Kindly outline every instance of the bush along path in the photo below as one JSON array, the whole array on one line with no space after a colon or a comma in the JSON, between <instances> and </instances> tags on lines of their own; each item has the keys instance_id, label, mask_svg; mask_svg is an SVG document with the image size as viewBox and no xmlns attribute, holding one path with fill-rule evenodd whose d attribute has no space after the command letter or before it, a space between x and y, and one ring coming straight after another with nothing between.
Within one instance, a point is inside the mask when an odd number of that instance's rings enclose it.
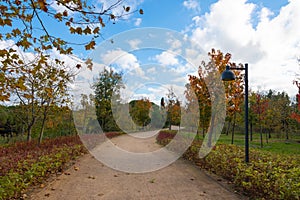
<instances>
[{"instance_id":1,"label":"bush along path","mask_svg":"<svg viewBox=\"0 0 300 200\"><path fill-rule=\"evenodd\" d=\"M237 190L239 190L251 198L258 199L300 199L300 155L283 155L251 149L250 152L250 163L245 165L244 158L244 148L234 145L222 144L218 145L203 159L199 159L198 154L201 144L201 140L195 140L184 154L184 158L193 162L197 165L218 175L221 176L234 184ZM162 145L168 144L177 132L171 131L161 131L156 138L158 143Z\"/></svg>"},{"instance_id":2,"label":"bush along path","mask_svg":"<svg viewBox=\"0 0 300 200\"><path fill-rule=\"evenodd\" d=\"M78 136L67 136L53 139L48 139L44 141L39 146L36 141L28 142L20 142L7 146L0 147L0 199L19 199L26 198L26 190L30 187L39 185L42 187L45 180L52 174L61 173L68 165L71 161L86 153L87 151L82 144Z\"/></svg>"}]
</instances>

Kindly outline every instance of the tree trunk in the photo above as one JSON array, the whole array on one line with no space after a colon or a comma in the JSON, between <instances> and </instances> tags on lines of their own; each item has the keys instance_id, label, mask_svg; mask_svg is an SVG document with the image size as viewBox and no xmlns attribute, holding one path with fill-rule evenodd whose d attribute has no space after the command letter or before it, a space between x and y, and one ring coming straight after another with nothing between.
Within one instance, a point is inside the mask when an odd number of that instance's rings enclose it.
<instances>
[{"instance_id":1,"label":"tree trunk","mask_svg":"<svg viewBox=\"0 0 300 200\"><path fill-rule=\"evenodd\" d=\"M203 115L202 120L202 135L204 139L205 136L205 120Z\"/></svg>"},{"instance_id":2,"label":"tree trunk","mask_svg":"<svg viewBox=\"0 0 300 200\"><path fill-rule=\"evenodd\" d=\"M208 147L211 147L212 145L211 146L212 142L212 137L214 125L215 119L215 115L212 115L211 122L211 126L210 124L208 135L209 133L208 138Z\"/></svg>"},{"instance_id":3,"label":"tree trunk","mask_svg":"<svg viewBox=\"0 0 300 200\"><path fill-rule=\"evenodd\" d=\"M287 121L284 121L284 126L286 138L286 140L289 140L288 128L288 124Z\"/></svg>"},{"instance_id":4,"label":"tree trunk","mask_svg":"<svg viewBox=\"0 0 300 200\"><path fill-rule=\"evenodd\" d=\"M30 142L31 140L31 138L32 126L29 126L27 130L27 142Z\"/></svg>"},{"instance_id":5,"label":"tree trunk","mask_svg":"<svg viewBox=\"0 0 300 200\"><path fill-rule=\"evenodd\" d=\"M40 145L42 141L43 137L45 124L46 120L46 114L44 114L43 118L40 132L39 136L38 145Z\"/></svg>"},{"instance_id":6,"label":"tree trunk","mask_svg":"<svg viewBox=\"0 0 300 200\"><path fill-rule=\"evenodd\" d=\"M264 131L266 135L266 142L268 145L268 133L264 128Z\"/></svg>"},{"instance_id":7,"label":"tree trunk","mask_svg":"<svg viewBox=\"0 0 300 200\"><path fill-rule=\"evenodd\" d=\"M250 141L253 141L253 124L251 120L250 123Z\"/></svg>"},{"instance_id":8,"label":"tree trunk","mask_svg":"<svg viewBox=\"0 0 300 200\"><path fill-rule=\"evenodd\" d=\"M47 120L43 119L41 130L39 136L38 145L40 145L42 141L44 132L45 122Z\"/></svg>"},{"instance_id":9,"label":"tree trunk","mask_svg":"<svg viewBox=\"0 0 300 200\"><path fill-rule=\"evenodd\" d=\"M263 135L262 130L262 126L260 123L260 145L262 149L263 147Z\"/></svg>"},{"instance_id":10,"label":"tree trunk","mask_svg":"<svg viewBox=\"0 0 300 200\"><path fill-rule=\"evenodd\" d=\"M69 126L68 124L69 128L69 135L71 135L71 131L72 119L72 112L70 108L69 113L70 111L69 120ZM72 133L72 135L73 135L73 134Z\"/></svg>"},{"instance_id":11,"label":"tree trunk","mask_svg":"<svg viewBox=\"0 0 300 200\"><path fill-rule=\"evenodd\" d=\"M232 133L231 144L235 143L234 142L234 135L235 131L234 133L235 128L236 118L236 113L235 111L234 116L232 127Z\"/></svg>"},{"instance_id":12,"label":"tree trunk","mask_svg":"<svg viewBox=\"0 0 300 200\"><path fill-rule=\"evenodd\" d=\"M228 124L226 131L226 135L228 136L231 124L231 119L229 119Z\"/></svg>"}]
</instances>

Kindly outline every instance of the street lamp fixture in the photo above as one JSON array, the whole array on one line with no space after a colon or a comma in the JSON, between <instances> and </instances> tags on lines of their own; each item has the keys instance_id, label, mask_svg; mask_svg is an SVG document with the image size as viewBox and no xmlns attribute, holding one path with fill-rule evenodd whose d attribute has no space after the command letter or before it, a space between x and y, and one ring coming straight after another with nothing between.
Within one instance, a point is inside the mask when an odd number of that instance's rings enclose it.
<instances>
[{"instance_id":1,"label":"street lamp fixture","mask_svg":"<svg viewBox=\"0 0 300 200\"><path fill-rule=\"evenodd\" d=\"M235 76L233 72L230 70L245 70L245 120L244 118L245 122L245 162L248 163L249 163L249 134L248 114L248 65L246 62L245 67L241 68L229 68L231 67L227 65L225 70L222 74L221 77L223 81L231 81L235 80Z\"/></svg>"}]
</instances>

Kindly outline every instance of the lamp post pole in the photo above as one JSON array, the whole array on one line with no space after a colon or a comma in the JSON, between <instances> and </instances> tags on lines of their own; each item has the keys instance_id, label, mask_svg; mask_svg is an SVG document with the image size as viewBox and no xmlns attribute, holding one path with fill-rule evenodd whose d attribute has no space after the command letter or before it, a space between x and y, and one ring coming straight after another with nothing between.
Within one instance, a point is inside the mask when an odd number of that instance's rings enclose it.
<instances>
[{"instance_id":1,"label":"lamp post pole","mask_svg":"<svg viewBox=\"0 0 300 200\"><path fill-rule=\"evenodd\" d=\"M235 76L231 69L234 70L245 70L245 109L245 148L245 162L248 163L249 163L249 130L248 113L249 115L248 108L248 63L246 63L244 68L230 68L230 66L226 66L226 70L222 73L222 80L225 81L230 81L235 80Z\"/></svg>"},{"instance_id":2,"label":"lamp post pole","mask_svg":"<svg viewBox=\"0 0 300 200\"><path fill-rule=\"evenodd\" d=\"M248 113L249 115L248 110L248 63L246 63L245 66L245 162L248 163L249 163L249 130Z\"/></svg>"}]
</instances>

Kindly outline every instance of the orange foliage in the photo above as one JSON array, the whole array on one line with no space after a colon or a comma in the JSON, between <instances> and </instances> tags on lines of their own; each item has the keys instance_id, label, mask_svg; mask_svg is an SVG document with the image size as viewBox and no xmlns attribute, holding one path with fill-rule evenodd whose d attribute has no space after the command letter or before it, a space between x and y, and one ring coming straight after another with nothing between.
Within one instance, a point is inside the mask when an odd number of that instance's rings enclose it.
<instances>
[{"instance_id":1,"label":"orange foliage","mask_svg":"<svg viewBox=\"0 0 300 200\"><path fill-rule=\"evenodd\" d=\"M294 81L293 84L295 84L298 88L298 94L296 95L297 103L297 105L298 103L297 108L300 113L300 83L298 81ZM296 113L298 112L293 112L290 117L300 123L300 114Z\"/></svg>"},{"instance_id":2,"label":"orange foliage","mask_svg":"<svg viewBox=\"0 0 300 200\"><path fill-rule=\"evenodd\" d=\"M231 57L231 53L224 54L219 50L212 49L208 54L210 58L210 64L202 63L203 67L199 66L198 77L189 75L189 80L191 87L194 91L198 98L199 102L203 103L203 102L207 105L211 105L210 99L210 95L207 86L206 88L205 77L209 71L217 70L221 74L225 69L227 64L228 65L235 68L243 68L242 64L237 66L234 62L230 62ZM227 105L227 109L229 114L233 114L235 112L240 112L240 106L243 101L244 84L244 80L243 75L240 70L233 70L236 77L236 81L224 82L225 88Z\"/></svg>"}]
</instances>

